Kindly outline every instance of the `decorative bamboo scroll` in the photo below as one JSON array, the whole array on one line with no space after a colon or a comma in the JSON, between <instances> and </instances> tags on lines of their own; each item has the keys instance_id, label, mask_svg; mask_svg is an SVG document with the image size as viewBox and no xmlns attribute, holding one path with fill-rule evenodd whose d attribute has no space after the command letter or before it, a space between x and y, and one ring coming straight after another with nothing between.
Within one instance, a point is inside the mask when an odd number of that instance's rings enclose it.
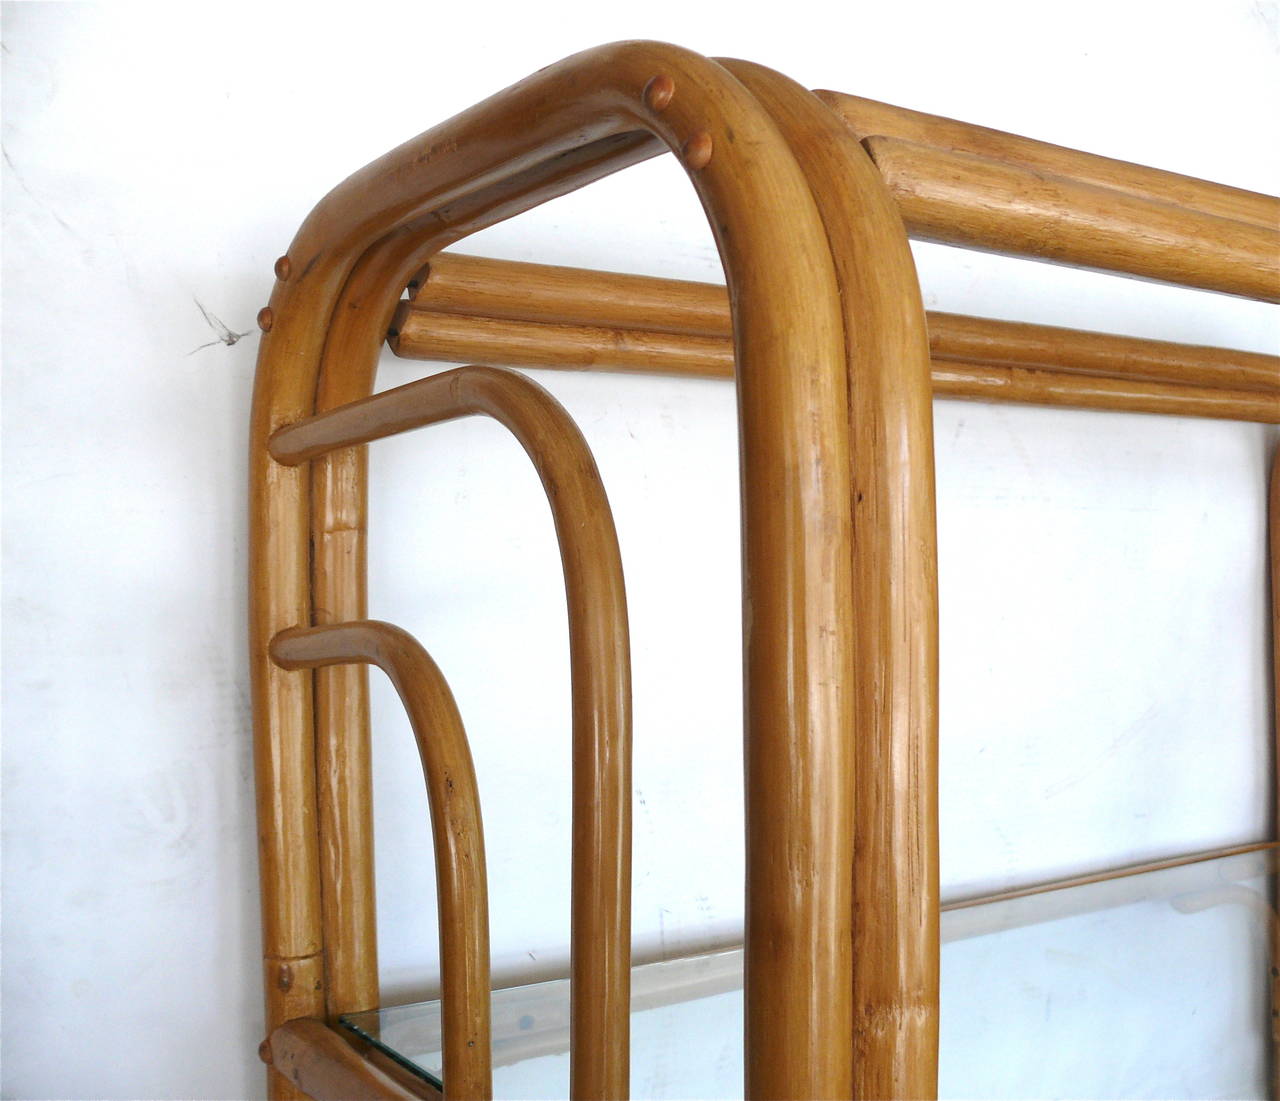
<instances>
[{"instance_id":1,"label":"decorative bamboo scroll","mask_svg":"<svg viewBox=\"0 0 1280 1101\"><path fill-rule=\"evenodd\" d=\"M584 438L562 407L542 387L518 374L486 367L465 367L363 399L283 428L270 438L270 453L279 461L291 465L407 430L471 415L489 415L514 433L535 464L551 505L563 561L569 617L573 699L572 1035L589 1038L577 1047L581 1060L603 1061L609 1081L627 1083L630 985L631 711L629 642L621 559L606 493ZM488 1047L486 1030L484 1090L472 1091L475 1075L462 1076L457 1094L447 1048L445 1055L446 1097L480 1097L488 1088ZM297 653L297 642L286 652L280 640L298 635L278 635L273 654ZM452 1004L448 968L443 977L447 1015ZM442 876L441 899L453 886ZM468 986L462 998L476 998L477 991ZM316 628L307 637L335 628Z\"/></svg>"},{"instance_id":2,"label":"decorative bamboo scroll","mask_svg":"<svg viewBox=\"0 0 1280 1101\"><path fill-rule=\"evenodd\" d=\"M392 681L408 713L421 758L431 814L438 885L440 955L442 976L445 1097L451 1101L481 1101L492 1096L489 997L490 985L487 880L479 796L467 738L448 684L427 652L405 631L386 623L369 621L285 630L272 639L271 656L283 668L293 670L348 663L372 663L383 669Z\"/></svg>"}]
</instances>

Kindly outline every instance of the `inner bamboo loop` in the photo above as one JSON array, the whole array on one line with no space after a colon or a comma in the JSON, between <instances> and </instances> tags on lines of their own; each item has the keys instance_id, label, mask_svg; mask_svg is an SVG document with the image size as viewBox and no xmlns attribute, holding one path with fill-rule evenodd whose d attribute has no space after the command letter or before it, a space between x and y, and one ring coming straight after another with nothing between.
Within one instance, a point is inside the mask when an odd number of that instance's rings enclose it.
<instances>
[{"instance_id":1,"label":"inner bamboo loop","mask_svg":"<svg viewBox=\"0 0 1280 1101\"><path fill-rule=\"evenodd\" d=\"M563 563L569 618L573 709L572 989L574 1036L604 1035L604 1039L578 1042L578 1049L606 1055L616 1081L627 1082L630 1008L631 713L629 637L621 557L607 496L585 439L563 407L540 385L514 372L477 365L449 371L304 419L273 434L268 448L278 462L291 465L412 429L472 415L488 415L510 429L536 466L551 507Z\"/></svg>"},{"instance_id":2,"label":"inner bamboo loop","mask_svg":"<svg viewBox=\"0 0 1280 1101\"><path fill-rule=\"evenodd\" d=\"M270 656L283 668L293 670L351 663L368 663L382 668L394 685L408 714L421 759L430 808L437 877L446 1097L460 1101L485 1101L492 1096L490 1017L489 931L486 866L479 795L469 745L454 699L443 674L424 648L406 631L385 622L366 621L287 630L272 639Z\"/></svg>"}]
</instances>

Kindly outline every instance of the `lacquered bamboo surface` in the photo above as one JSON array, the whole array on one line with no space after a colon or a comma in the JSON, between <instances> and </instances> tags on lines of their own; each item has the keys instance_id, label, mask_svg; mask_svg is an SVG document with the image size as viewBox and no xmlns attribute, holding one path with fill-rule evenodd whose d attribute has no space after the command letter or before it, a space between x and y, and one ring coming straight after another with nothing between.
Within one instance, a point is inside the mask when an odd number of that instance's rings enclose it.
<instances>
[{"instance_id":1,"label":"lacquered bamboo surface","mask_svg":"<svg viewBox=\"0 0 1280 1101\"><path fill-rule=\"evenodd\" d=\"M507 366L640 371L731 378L734 361L724 290L714 285L442 254L419 276L412 301L400 305L392 324L390 343L399 356L449 361L478 360ZM930 311L928 318L933 390L937 396L1280 423L1280 357Z\"/></svg>"},{"instance_id":2,"label":"lacquered bamboo surface","mask_svg":"<svg viewBox=\"0 0 1280 1101\"><path fill-rule=\"evenodd\" d=\"M410 306L400 305L395 321L412 320L418 312L546 323L577 329L613 330L637 341L657 341L672 334L726 339L732 335L726 290L716 284L493 259L450 252L439 254L409 285ZM931 311L926 312L933 360L1015 366L1137 380L1280 393L1280 356ZM696 362L723 349L721 344L675 343L653 350L659 356L686 354ZM398 332L401 353L415 359L413 338Z\"/></svg>"},{"instance_id":3,"label":"lacquered bamboo surface","mask_svg":"<svg viewBox=\"0 0 1280 1101\"><path fill-rule=\"evenodd\" d=\"M1280 300L1280 202L1275 198L1088 154L832 92L818 94L858 134L884 176L913 237L1142 277L1271 301Z\"/></svg>"},{"instance_id":4,"label":"lacquered bamboo surface","mask_svg":"<svg viewBox=\"0 0 1280 1101\"><path fill-rule=\"evenodd\" d=\"M484 1101L492 1095L489 998L490 982L487 885L480 801L468 741L449 686L429 654L405 631L386 623L366 621L288 630L277 635L270 646L273 659L285 669L299 669L349 663L372 663L386 672L404 703L420 754L429 801L435 856L443 997L445 1093L449 1101Z\"/></svg>"},{"instance_id":5,"label":"lacquered bamboo surface","mask_svg":"<svg viewBox=\"0 0 1280 1101\"><path fill-rule=\"evenodd\" d=\"M915 238L1136 276L1272 302L1280 301L1280 231L1240 222L1039 173L965 153L958 153L887 137L871 137L864 141Z\"/></svg>"},{"instance_id":6,"label":"lacquered bamboo surface","mask_svg":"<svg viewBox=\"0 0 1280 1101\"><path fill-rule=\"evenodd\" d=\"M835 91L817 90L814 94L835 111L860 139L878 136L888 136L951 151L967 153L1041 173L1271 229L1280 228L1280 198L1151 167L1135 164L953 119L917 111Z\"/></svg>"},{"instance_id":7,"label":"lacquered bamboo surface","mask_svg":"<svg viewBox=\"0 0 1280 1101\"><path fill-rule=\"evenodd\" d=\"M1273 729L1271 766L1273 779L1272 836L1280 836L1280 441L1272 441L1274 450L1270 477L1268 511L1269 565L1268 577L1271 603L1270 645L1273 676ZM1272 1101L1280 1101L1280 923L1273 922L1270 926L1271 938L1269 943L1272 966L1270 971L1271 1047L1270 1085ZM1276 877L1271 898L1272 908L1280 914L1280 877Z\"/></svg>"},{"instance_id":8,"label":"lacquered bamboo surface","mask_svg":"<svg viewBox=\"0 0 1280 1101\"><path fill-rule=\"evenodd\" d=\"M805 171L824 221L842 299L848 372L850 500L854 530L852 564L855 649L852 740L855 777L853 891L854 1097L933 1098L937 1092L939 950L939 891L937 779L937 579L933 447L928 338L917 276L902 220L870 161L853 137L802 86L771 70L745 61L724 63L771 111Z\"/></svg>"},{"instance_id":9,"label":"lacquered bamboo surface","mask_svg":"<svg viewBox=\"0 0 1280 1101\"><path fill-rule=\"evenodd\" d=\"M572 904L573 1030L583 1048L609 1060L611 1076L626 1082L629 1025L631 840L630 767L631 749L630 668L626 605L620 554L607 497L585 440L565 411L542 387L518 374L487 367L463 367L352 403L283 428L272 437L269 448L278 461L293 464L413 428L472 415L490 415L513 432L536 466L551 505L562 555L569 615L573 700L573 900Z\"/></svg>"},{"instance_id":10,"label":"lacquered bamboo surface","mask_svg":"<svg viewBox=\"0 0 1280 1101\"><path fill-rule=\"evenodd\" d=\"M364 449L354 445L291 468L267 455L276 431L368 396L381 341L394 318L435 317L511 347L519 324L544 358L576 349L577 365L700 362L739 380L742 465L748 801L747 1094L752 1097L927 1095L931 1076L929 964L909 951L853 974L854 937L897 936L922 912L927 937L931 884L928 727L933 676L928 662L931 541L919 541L932 490L919 482L930 369L914 277L903 274L900 214L913 234L1274 300L1278 293L1275 200L1001 135L965 145L938 119L916 130L857 133L774 73L653 43L617 43L554 65L394 150L344 182L315 208L278 264L261 347L252 426L251 637L268 1027L367 1006L376 998L365 683L359 670L282 671L266 655L269 641L284 630L364 617ZM442 249L474 231L666 149L676 151L703 203L726 268L733 340L729 342L724 291L662 293L669 330L654 330L613 281L596 276L606 312L582 322L571 281L542 289L550 312L488 316L478 295L430 312L395 305L402 289ZM937 392L1276 420L1274 363L1216 358L1205 349L1123 351L1108 338L963 328L931 338ZM609 1041L618 978L579 1013L590 1038L575 1040L571 1090L576 1099L626 1096L625 1039ZM862 929L838 912L849 892L887 907ZM925 652L900 633L903 607L925 614ZM905 784L902 816L885 821L867 807ZM1058 342L1079 354L1071 363L1030 361ZM888 687L876 698L864 673L878 665ZM895 671L913 661L926 673L911 686ZM445 356L522 363L513 353ZM883 474L877 456L914 456ZM850 729L880 748L847 749ZM969 352L940 358L939 339ZM848 607L868 609L855 635ZM298 1096L278 1075L272 1096ZM887 367L911 363L905 386Z\"/></svg>"},{"instance_id":11,"label":"lacquered bamboo surface","mask_svg":"<svg viewBox=\"0 0 1280 1101\"><path fill-rule=\"evenodd\" d=\"M380 345L402 286L432 252L476 229L655 153L660 148L647 133L622 133L568 151L449 204L447 217L435 212L412 219L378 241L359 258L343 286L323 343L315 396L315 410L324 411L370 394ZM367 673L359 666L340 666L316 670L314 718L327 1010L330 1017L375 1006L378 1001L368 742ZM320 624L366 617L366 462L363 448L348 448L311 463L313 616ZM286 282L296 273L287 255L277 262L277 277Z\"/></svg>"},{"instance_id":12,"label":"lacquered bamboo surface","mask_svg":"<svg viewBox=\"0 0 1280 1101\"><path fill-rule=\"evenodd\" d=\"M273 673L264 663L266 641L277 631L309 620L306 574L310 485L264 458L268 434L313 412L322 366L363 384L403 283L444 243L667 147L680 151L719 240L737 310L744 428L745 610L757 627L747 635L747 740L776 763L770 782L786 786L793 771L808 769L820 792L843 782L790 750L787 739L845 727L824 717L842 708L832 661L843 662L841 578L826 563L841 560L848 541L839 531L849 495L813 479L844 453L826 367L794 380L784 367L799 360L833 367L841 362L839 329L824 319L838 308L820 223L801 172L756 101L721 68L701 57L661 44L626 43L589 52L550 68L393 152L349 179L315 209L289 248L264 323L254 422L253 554L255 586L252 644L263 843L264 949L270 963L296 941L318 950L320 888L314 838L315 804L309 683L304 673ZM827 930L810 927L781 945L757 944L757 1000L771 993L823 1006L847 1004L848 975L814 947L835 942ZM851 1087L838 1081L846 1062L821 1057L848 1047L838 1010L808 1033L756 1036L775 1055L771 1073L787 1096L846 1095ZM848 860L822 838L800 851L778 844L752 853L757 867L834 877ZM575 1052L574 1096L620 1096L626 1091L593 1073L593 1052ZM281 881L278 856L308 848L314 858ZM353 514L363 508L352 479L328 503ZM269 1022L299 1015L268 987ZM324 1013L322 982L305 1015ZM773 506L780 493L798 506L783 515ZM280 806L297 817L277 826L271 817ZM338 333L350 356L329 355ZM766 210L786 211L786 220L759 217ZM293 1096L275 1081L276 1096Z\"/></svg>"}]
</instances>

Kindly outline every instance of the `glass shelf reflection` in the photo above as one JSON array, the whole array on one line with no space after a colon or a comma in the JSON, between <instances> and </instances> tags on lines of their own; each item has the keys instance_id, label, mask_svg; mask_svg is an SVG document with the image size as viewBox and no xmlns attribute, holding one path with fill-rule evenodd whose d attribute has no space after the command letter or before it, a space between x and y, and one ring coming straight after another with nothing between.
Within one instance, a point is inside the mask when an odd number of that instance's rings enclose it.
<instances>
[{"instance_id":1,"label":"glass shelf reflection","mask_svg":"<svg viewBox=\"0 0 1280 1101\"><path fill-rule=\"evenodd\" d=\"M1273 892L1278 852L1273 848L1025 894L947 905L942 916L940 1096L960 1098L1153 1098L1266 1098L1272 1057L1272 953L1280 944ZM742 1098L742 952L737 949L634 967L631 1025L633 1098ZM569 982L562 979L492 992L494 1098L564 1098L568 1088ZM441 1073L440 1004L434 1001L350 1015L342 1023L438 1087Z\"/></svg>"}]
</instances>

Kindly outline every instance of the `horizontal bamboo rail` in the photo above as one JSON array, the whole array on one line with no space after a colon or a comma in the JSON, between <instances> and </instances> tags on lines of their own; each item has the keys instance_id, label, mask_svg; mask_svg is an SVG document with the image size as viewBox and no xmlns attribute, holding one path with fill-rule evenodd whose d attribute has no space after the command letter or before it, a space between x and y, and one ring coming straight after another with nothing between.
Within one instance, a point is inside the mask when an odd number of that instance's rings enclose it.
<instances>
[{"instance_id":1,"label":"horizontal bamboo rail","mask_svg":"<svg viewBox=\"0 0 1280 1101\"><path fill-rule=\"evenodd\" d=\"M443 254L411 283L412 300L399 306L389 339L398 356L446 361L477 361L523 367L629 370L723 378L733 376L734 360L726 292L718 285ZM927 314L936 396L1280 423L1280 357L936 312Z\"/></svg>"},{"instance_id":2,"label":"horizontal bamboo rail","mask_svg":"<svg viewBox=\"0 0 1280 1101\"><path fill-rule=\"evenodd\" d=\"M1280 199L1118 161L833 92L819 94L859 137L879 168L913 237L1152 279L1270 301L1280 301Z\"/></svg>"},{"instance_id":3,"label":"horizontal bamboo rail","mask_svg":"<svg viewBox=\"0 0 1280 1101\"><path fill-rule=\"evenodd\" d=\"M569 614L573 711L572 969L573 977L574 1062L579 1074L604 1075L613 1097L625 1096L629 1072L630 892L631 827L630 780L631 733L629 640L621 559L607 497L585 440L565 411L543 388L521 375L488 367L463 367L363 399L280 428L269 440L269 451L280 463L295 464L411 429L471 415L489 415L507 427L526 450L537 469L551 505L562 557Z\"/></svg>"},{"instance_id":4,"label":"horizontal bamboo rail","mask_svg":"<svg viewBox=\"0 0 1280 1101\"><path fill-rule=\"evenodd\" d=\"M1273 302L1280 301L1280 232L1249 223L1239 222L1031 171L973 155L942 150L893 138L875 137L863 141L894 196L913 238L1124 274Z\"/></svg>"},{"instance_id":5,"label":"horizontal bamboo rail","mask_svg":"<svg viewBox=\"0 0 1280 1101\"><path fill-rule=\"evenodd\" d=\"M1280 198L1081 151L953 119L920 112L840 92L819 89L813 93L839 115L860 140L878 136L892 137L945 150L977 155L1014 166L1197 211L1272 229L1280 228Z\"/></svg>"},{"instance_id":6,"label":"horizontal bamboo rail","mask_svg":"<svg viewBox=\"0 0 1280 1101\"><path fill-rule=\"evenodd\" d=\"M419 750L430 806L438 886L439 931L444 1013L444 1058L448 1101L484 1101L491 1096L488 908L485 856L478 789L467 738L448 684L429 654L405 631L386 623L367 621L288 630L276 635L271 644L272 659L284 669L294 670L349 663L372 663L387 673L405 706Z\"/></svg>"}]
</instances>

